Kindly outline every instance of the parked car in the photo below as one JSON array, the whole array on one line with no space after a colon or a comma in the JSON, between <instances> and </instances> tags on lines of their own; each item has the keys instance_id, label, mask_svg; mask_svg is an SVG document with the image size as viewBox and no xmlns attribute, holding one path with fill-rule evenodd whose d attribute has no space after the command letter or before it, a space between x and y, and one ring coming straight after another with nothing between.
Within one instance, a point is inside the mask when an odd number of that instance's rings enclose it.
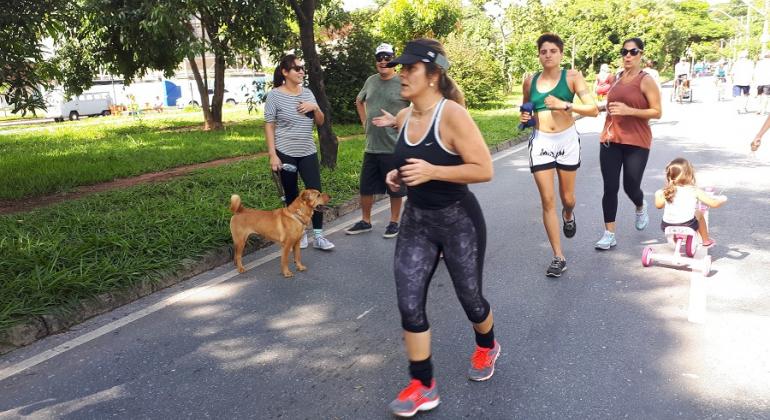
<instances>
[{"instance_id":1,"label":"parked car","mask_svg":"<svg viewBox=\"0 0 770 420\"><path fill-rule=\"evenodd\" d=\"M110 109L113 104L112 98L110 94L105 92L97 93L84 93L66 102L61 92L52 92L47 99L47 117L52 118L59 123L66 118L70 120L78 120L81 116L110 115Z\"/></svg>"}]
</instances>

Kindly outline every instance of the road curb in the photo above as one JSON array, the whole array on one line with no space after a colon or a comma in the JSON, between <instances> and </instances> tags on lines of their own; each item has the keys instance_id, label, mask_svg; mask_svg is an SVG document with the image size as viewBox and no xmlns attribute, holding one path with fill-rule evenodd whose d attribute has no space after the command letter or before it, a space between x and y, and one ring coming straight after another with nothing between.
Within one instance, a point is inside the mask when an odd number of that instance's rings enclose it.
<instances>
[{"instance_id":1,"label":"road curb","mask_svg":"<svg viewBox=\"0 0 770 420\"><path fill-rule=\"evenodd\" d=\"M183 260L179 268L169 272L159 280L153 281L147 279L125 289L103 293L94 297L83 299L69 307L58 307L45 314L31 316L0 332L0 355L30 344L44 337L65 331L71 327L93 317L118 308L153 293L225 264L233 261L233 248L229 245L205 253L197 258L190 258ZM324 212L324 221L328 223L360 209L358 197L341 204L331 207ZM524 132L517 137L489 147L492 154L508 149L520 143L528 138L529 132ZM258 237L248 244L244 255L273 244ZM385 199L387 195L375 196L375 202Z\"/></svg>"}]
</instances>

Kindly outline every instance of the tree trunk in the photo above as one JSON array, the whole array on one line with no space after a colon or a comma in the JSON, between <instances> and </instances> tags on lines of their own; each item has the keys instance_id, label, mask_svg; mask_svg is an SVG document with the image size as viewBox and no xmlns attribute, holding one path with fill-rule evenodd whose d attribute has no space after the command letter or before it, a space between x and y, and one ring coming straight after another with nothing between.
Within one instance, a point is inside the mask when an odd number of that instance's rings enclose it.
<instances>
[{"instance_id":1,"label":"tree trunk","mask_svg":"<svg viewBox=\"0 0 770 420\"><path fill-rule=\"evenodd\" d=\"M199 92L201 100L201 104L204 116L204 130L210 130L215 126L209 105L208 97L208 93L203 81L194 56L192 54L188 54L188 58ZM220 117L220 127L221 125L221 115Z\"/></svg>"},{"instance_id":2,"label":"tree trunk","mask_svg":"<svg viewBox=\"0 0 770 420\"><path fill-rule=\"evenodd\" d=\"M220 52L216 52L215 58L214 91L211 103L211 116L210 129L215 130L219 130L223 129L222 117L223 99L225 87L225 69L226 63L224 55Z\"/></svg>"},{"instance_id":3,"label":"tree trunk","mask_svg":"<svg viewBox=\"0 0 770 420\"><path fill-rule=\"evenodd\" d=\"M325 116L324 124L318 127L321 159L321 165L331 169L336 167L338 148L338 140L332 129L332 110L325 89L322 69L316 48L314 36L314 16L316 0L308 0L289 0L296 14L300 29L301 47L306 64L309 68L309 87L314 94L321 110Z\"/></svg>"}]
</instances>

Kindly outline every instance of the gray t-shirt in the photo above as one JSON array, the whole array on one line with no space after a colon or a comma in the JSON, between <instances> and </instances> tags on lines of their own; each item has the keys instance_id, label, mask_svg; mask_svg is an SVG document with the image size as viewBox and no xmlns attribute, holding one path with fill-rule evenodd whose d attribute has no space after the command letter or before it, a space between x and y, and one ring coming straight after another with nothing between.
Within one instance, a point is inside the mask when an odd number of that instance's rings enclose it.
<instances>
[{"instance_id":1,"label":"gray t-shirt","mask_svg":"<svg viewBox=\"0 0 770 420\"><path fill-rule=\"evenodd\" d=\"M317 103L311 89L303 88L300 94L295 96L287 94L276 88L271 90L267 95L264 110L265 123L275 123L275 146L278 151L291 157L302 157L310 155L317 151L313 135L314 118L297 112L297 105L301 102L308 102Z\"/></svg>"},{"instance_id":2,"label":"gray t-shirt","mask_svg":"<svg viewBox=\"0 0 770 420\"><path fill-rule=\"evenodd\" d=\"M400 92L400 77L397 75L388 80L382 80L378 73L367 79L356 99L366 103L366 135L367 139L365 152L379 154L393 154L398 134L397 130L390 127L377 127L372 123L372 119L382 115L381 109L384 109L395 116L402 109L409 106L409 102L402 98Z\"/></svg>"}]
</instances>

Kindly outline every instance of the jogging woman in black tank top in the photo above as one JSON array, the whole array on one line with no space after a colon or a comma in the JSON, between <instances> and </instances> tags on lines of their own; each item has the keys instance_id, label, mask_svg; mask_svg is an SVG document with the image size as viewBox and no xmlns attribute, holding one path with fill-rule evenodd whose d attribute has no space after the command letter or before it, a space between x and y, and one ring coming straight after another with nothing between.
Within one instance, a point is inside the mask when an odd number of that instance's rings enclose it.
<instances>
[{"instance_id":1,"label":"jogging woman in black tank top","mask_svg":"<svg viewBox=\"0 0 770 420\"><path fill-rule=\"evenodd\" d=\"M381 126L392 125L401 129L394 154L398 169L389 172L386 179L389 188L397 191L402 180L409 188L394 258L394 271L411 381L390 405L392 412L400 416L412 416L418 411L429 410L439 404L439 398L432 371L431 354L431 334L425 312L427 290L442 253L458 297L475 332L476 349L471 359L469 378L476 381L488 380L494 372L494 363L500 352L500 346L494 338L493 319L489 304L482 294L482 276L486 237L484 218L476 198L468 189L467 184L490 181L493 173L491 156L480 132L464 106L463 95L445 72L449 65L440 42L428 39L418 39L407 44L403 54L390 62L390 66L401 65L401 95L413 104L394 117L386 112L372 122Z\"/></svg>"}]
</instances>

